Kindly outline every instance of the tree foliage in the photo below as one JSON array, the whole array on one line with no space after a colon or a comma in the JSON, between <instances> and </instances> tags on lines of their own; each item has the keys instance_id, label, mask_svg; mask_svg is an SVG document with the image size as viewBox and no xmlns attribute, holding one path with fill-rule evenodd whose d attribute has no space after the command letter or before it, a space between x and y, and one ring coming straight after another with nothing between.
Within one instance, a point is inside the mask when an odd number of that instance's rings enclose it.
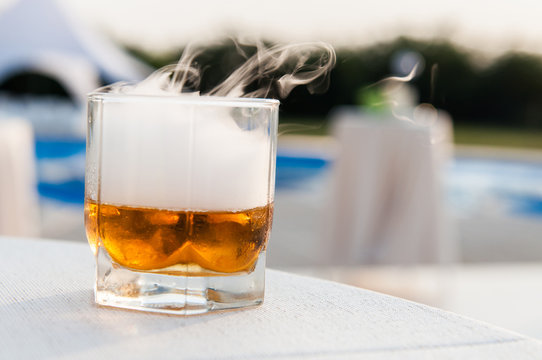
<instances>
[{"instance_id":1,"label":"tree foliage","mask_svg":"<svg viewBox=\"0 0 542 360\"><path fill-rule=\"evenodd\" d=\"M486 66L480 66L476 61L475 54L466 51L446 41L420 41L404 38L400 38L391 42L358 49L338 49L337 54L337 63L331 74L331 79L328 91L320 95L310 95L304 87L297 87L287 99L282 99L281 110L284 116L306 117L325 116L334 107L340 105L356 105L360 98L359 90L393 74L391 63L394 56L401 51L412 51L421 55L425 65L422 73L410 82L418 91L420 102L429 103L450 113L457 123L486 124L521 127L542 128L542 59L538 56L514 52L508 53L495 59ZM203 70L202 89L208 89L226 78L229 73L244 60L232 42L209 47L197 59ZM157 67L176 62L181 51L160 57L154 57L139 51L131 50L137 55L152 65ZM242 48L249 55L255 51L249 47Z\"/></svg>"}]
</instances>

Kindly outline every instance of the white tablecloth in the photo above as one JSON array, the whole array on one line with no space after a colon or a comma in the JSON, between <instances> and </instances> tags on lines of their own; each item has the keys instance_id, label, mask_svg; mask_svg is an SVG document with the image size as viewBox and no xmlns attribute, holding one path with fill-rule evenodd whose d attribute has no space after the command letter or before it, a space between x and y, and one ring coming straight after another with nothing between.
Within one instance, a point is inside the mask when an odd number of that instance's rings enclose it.
<instances>
[{"instance_id":1,"label":"white tablecloth","mask_svg":"<svg viewBox=\"0 0 542 360\"><path fill-rule=\"evenodd\" d=\"M426 265L414 266L368 266L346 267L290 267L282 269L298 274L316 277L372 290L404 298L457 313L523 334L542 341L542 288L541 284L542 274L542 263L496 263L492 263L480 263L456 264L452 266Z\"/></svg>"},{"instance_id":2,"label":"white tablecloth","mask_svg":"<svg viewBox=\"0 0 542 360\"><path fill-rule=\"evenodd\" d=\"M34 150L34 136L31 124L21 119L0 119L0 234L15 236L39 236L39 226L38 197L36 183L36 166Z\"/></svg>"},{"instance_id":3,"label":"white tablecloth","mask_svg":"<svg viewBox=\"0 0 542 360\"><path fill-rule=\"evenodd\" d=\"M377 115L346 107L337 111L332 117L333 133L339 145L338 154L332 168L331 194L329 201L326 227L328 231L328 255L333 265L386 264L401 264L436 263L454 260L456 249L452 239L443 200L442 172L451 157L452 146L451 142L452 128L450 119L446 116L438 116L435 111L433 125L429 126L398 119L395 115L385 113Z\"/></svg>"},{"instance_id":4,"label":"white tablecloth","mask_svg":"<svg viewBox=\"0 0 542 360\"><path fill-rule=\"evenodd\" d=\"M0 237L0 358L32 359L49 357L75 359L186 359L409 359L429 358L464 359L542 359L542 343L486 324L416 303L345 285L271 270L267 271L265 302L263 306L253 309L190 317L169 316L99 307L93 304L92 291L94 261L87 246L77 243Z\"/></svg>"}]
</instances>

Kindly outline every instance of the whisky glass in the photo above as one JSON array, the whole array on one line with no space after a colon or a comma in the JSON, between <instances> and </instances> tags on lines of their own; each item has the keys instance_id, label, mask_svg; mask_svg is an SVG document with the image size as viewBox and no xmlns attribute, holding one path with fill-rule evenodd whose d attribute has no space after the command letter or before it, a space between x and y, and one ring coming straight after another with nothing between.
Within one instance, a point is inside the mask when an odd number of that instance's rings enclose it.
<instances>
[{"instance_id":1,"label":"whisky glass","mask_svg":"<svg viewBox=\"0 0 542 360\"><path fill-rule=\"evenodd\" d=\"M100 305L186 315L259 305L263 302L266 247L271 228L273 210L278 113L279 101L270 99L228 98L186 95L144 95L95 92L89 94L85 186L85 223L88 240L96 259L95 301Z\"/></svg>"}]
</instances>

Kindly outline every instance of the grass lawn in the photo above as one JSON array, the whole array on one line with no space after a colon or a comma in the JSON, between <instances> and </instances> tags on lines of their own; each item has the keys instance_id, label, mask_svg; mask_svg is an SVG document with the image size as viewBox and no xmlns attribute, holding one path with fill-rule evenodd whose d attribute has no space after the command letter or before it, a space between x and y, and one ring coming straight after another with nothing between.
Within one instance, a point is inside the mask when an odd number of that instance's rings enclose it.
<instances>
[{"instance_id":1,"label":"grass lawn","mask_svg":"<svg viewBox=\"0 0 542 360\"><path fill-rule=\"evenodd\" d=\"M329 130L327 119L322 117L306 118L279 117L279 126L278 131L279 135L314 135L316 136L329 135Z\"/></svg>"},{"instance_id":2,"label":"grass lawn","mask_svg":"<svg viewBox=\"0 0 542 360\"><path fill-rule=\"evenodd\" d=\"M509 128L492 128L476 126L454 126L454 142L457 144L508 147L538 149L542 149L542 130L519 129Z\"/></svg>"},{"instance_id":3,"label":"grass lawn","mask_svg":"<svg viewBox=\"0 0 542 360\"><path fill-rule=\"evenodd\" d=\"M456 125L454 128L454 143L461 145L477 145L501 147L508 147L538 149L542 150L542 130L538 130L522 129L474 126ZM329 125L325 118L302 118L280 117L279 134L310 135L320 136L329 134Z\"/></svg>"}]
</instances>

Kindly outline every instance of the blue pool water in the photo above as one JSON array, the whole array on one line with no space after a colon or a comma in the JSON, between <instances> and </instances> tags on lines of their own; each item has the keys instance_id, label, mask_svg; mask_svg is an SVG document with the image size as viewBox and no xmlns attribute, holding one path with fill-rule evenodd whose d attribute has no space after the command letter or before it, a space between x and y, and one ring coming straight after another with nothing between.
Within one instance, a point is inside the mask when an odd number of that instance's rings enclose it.
<instances>
[{"instance_id":1,"label":"blue pool water","mask_svg":"<svg viewBox=\"0 0 542 360\"><path fill-rule=\"evenodd\" d=\"M276 189L284 189L286 188L293 189L302 187L305 182L319 176L328 169L329 161L319 158L304 157L283 155L279 153L277 156L276 167Z\"/></svg>"},{"instance_id":2,"label":"blue pool water","mask_svg":"<svg viewBox=\"0 0 542 360\"><path fill-rule=\"evenodd\" d=\"M82 154L84 155L86 146L85 141L80 140L58 139L37 139L35 142L35 147L36 155L38 160L49 159L59 159L64 158L75 155Z\"/></svg>"},{"instance_id":3,"label":"blue pool water","mask_svg":"<svg viewBox=\"0 0 542 360\"><path fill-rule=\"evenodd\" d=\"M459 157L454 160L448 172L447 181L448 198L452 208L459 212L474 212L478 211L491 212L502 212L513 215L542 217L542 158L539 162L517 161L479 158Z\"/></svg>"},{"instance_id":4,"label":"blue pool water","mask_svg":"<svg viewBox=\"0 0 542 360\"><path fill-rule=\"evenodd\" d=\"M448 200L453 210L465 214L482 211L499 211L521 216L542 216L542 162L529 162L498 160L482 158L456 157L446 173ZM38 190L41 196L67 203L82 204L84 195L84 168L85 142L80 140L57 140L37 139L36 144L36 155L38 163L38 175L39 179ZM276 183L277 191L288 189L302 189L308 180L314 180L322 177L330 169L330 160L314 157L293 156L279 153L277 160Z\"/></svg>"},{"instance_id":5,"label":"blue pool water","mask_svg":"<svg viewBox=\"0 0 542 360\"><path fill-rule=\"evenodd\" d=\"M35 143L35 149L38 168L38 193L43 197L69 203L82 204L84 196L84 170L85 142L80 140L37 139Z\"/></svg>"}]
</instances>

